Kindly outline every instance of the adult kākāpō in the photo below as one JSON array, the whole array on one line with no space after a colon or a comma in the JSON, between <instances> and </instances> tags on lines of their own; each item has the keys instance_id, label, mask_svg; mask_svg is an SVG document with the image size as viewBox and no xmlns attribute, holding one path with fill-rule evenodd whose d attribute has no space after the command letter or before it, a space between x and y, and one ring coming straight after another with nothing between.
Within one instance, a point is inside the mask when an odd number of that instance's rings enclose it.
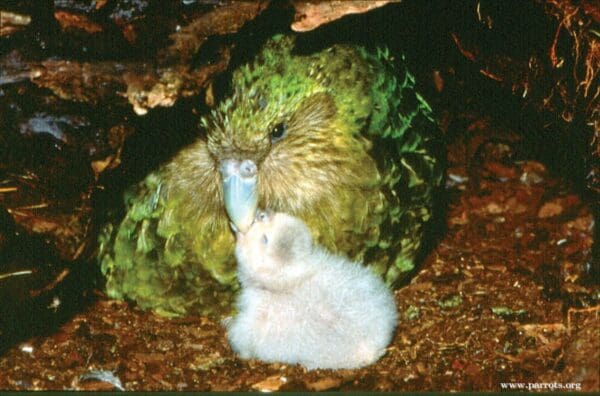
<instances>
[{"instance_id":1,"label":"adult k\u0101k\u0101p\u014d","mask_svg":"<svg viewBox=\"0 0 600 396\"><path fill-rule=\"evenodd\" d=\"M440 136L427 102L415 91L415 80L400 61L394 68L387 50L368 51L361 47L336 45L316 53L305 55L294 54L294 37L278 35L272 38L252 62L237 69L232 76L232 93L201 121L205 134L128 192L125 197L126 215L119 225L108 225L100 238L99 258L109 296L134 300L142 307L164 315L228 313L237 284L234 251L235 238L229 222L242 231L248 228L258 207L289 213L307 222L316 241L330 250L364 262L391 284L412 268L421 243L424 225L432 216L433 196L442 179L442 165L433 148L439 144Z\"/></svg>"}]
</instances>

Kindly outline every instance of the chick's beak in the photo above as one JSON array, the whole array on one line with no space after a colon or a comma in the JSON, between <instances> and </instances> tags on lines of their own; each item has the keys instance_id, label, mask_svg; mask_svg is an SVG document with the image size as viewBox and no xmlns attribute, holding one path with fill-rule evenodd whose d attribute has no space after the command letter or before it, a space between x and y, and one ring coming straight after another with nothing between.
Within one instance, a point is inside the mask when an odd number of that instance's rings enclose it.
<instances>
[{"instance_id":1,"label":"chick's beak","mask_svg":"<svg viewBox=\"0 0 600 396\"><path fill-rule=\"evenodd\" d=\"M257 166L252 160L246 160L227 159L220 162L220 174L221 172L225 208L232 223L232 227L236 233L238 232L245 233L251 226L255 218L258 205L257 180Z\"/></svg>"}]
</instances>

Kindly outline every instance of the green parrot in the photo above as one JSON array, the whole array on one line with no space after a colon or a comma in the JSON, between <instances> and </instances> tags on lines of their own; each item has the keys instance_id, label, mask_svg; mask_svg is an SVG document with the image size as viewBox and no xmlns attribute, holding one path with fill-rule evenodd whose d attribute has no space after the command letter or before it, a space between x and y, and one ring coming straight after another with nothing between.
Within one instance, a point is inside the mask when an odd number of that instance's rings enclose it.
<instances>
[{"instance_id":1,"label":"green parrot","mask_svg":"<svg viewBox=\"0 0 600 396\"><path fill-rule=\"evenodd\" d=\"M294 54L295 40L294 36L278 35L269 40L253 61L233 72L231 94L200 122L205 134L128 191L125 197L126 215L119 225L108 224L100 237L99 261L106 278L106 293L113 298L134 300L141 307L168 316L199 314L220 317L230 312L236 289L235 232L243 232L249 228L259 207L288 213L302 219L309 227L316 241L331 251L365 263L391 286L414 267L422 239L424 226L432 217L433 197L442 180L442 161L436 153L441 137L428 104L415 90L415 79L402 65L395 68L387 50L370 51L358 46L336 45L316 53L305 55Z\"/></svg>"}]
</instances>

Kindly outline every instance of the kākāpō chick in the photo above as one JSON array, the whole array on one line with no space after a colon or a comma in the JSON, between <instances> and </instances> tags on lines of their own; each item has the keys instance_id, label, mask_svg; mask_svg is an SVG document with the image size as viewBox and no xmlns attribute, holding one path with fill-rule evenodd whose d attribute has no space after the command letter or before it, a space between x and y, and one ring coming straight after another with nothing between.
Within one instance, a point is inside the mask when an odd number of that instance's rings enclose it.
<instances>
[{"instance_id":1,"label":"k\u0101k\u0101p\u014d chick","mask_svg":"<svg viewBox=\"0 0 600 396\"><path fill-rule=\"evenodd\" d=\"M412 268L422 240L424 226L432 216L433 196L441 181L442 169L436 150L440 136L427 102L415 91L415 78L406 70L403 59L397 59L395 67L387 50L370 51L358 46L338 45L310 54L294 54L294 37L278 35L269 40L253 61L233 71L231 94L200 122L205 134L125 194L126 216L119 225L109 224L100 239L100 259L109 297L134 299L140 306L165 315L228 313L237 284L234 251L235 239L229 221L242 232L248 229L259 206L296 216L307 224L316 242L334 253L341 253L354 260L366 263L390 285Z\"/></svg>"},{"instance_id":2,"label":"k\u0101k\u0101p\u014d chick","mask_svg":"<svg viewBox=\"0 0 600 396\"><path fill-rule=\"evenodd\" d=\"M241 291L237 301L238 313L228 324L228 338L233 350L243 358L256 358L269 362L279 362L302 365L309 369L326 369L357 368L373 363L381 357L392 338L397 319L397 312L392 294L380 278L369 269L338 255L334 255L313 243L310 230L302 221L286 214L258 212L257 219L246 234L238 233L236 254Z\"/></svg>"}]
</instances>

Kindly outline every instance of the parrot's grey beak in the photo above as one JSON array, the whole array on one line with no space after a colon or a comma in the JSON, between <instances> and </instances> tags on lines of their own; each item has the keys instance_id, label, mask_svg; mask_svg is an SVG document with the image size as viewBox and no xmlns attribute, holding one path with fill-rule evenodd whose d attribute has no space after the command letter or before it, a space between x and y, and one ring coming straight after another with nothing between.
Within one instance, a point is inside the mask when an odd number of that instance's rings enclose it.
<instances>
[{"instance_id":1,"label":"parrot's grey beak","mask_svg":"<svg viewBox=\"0 0 600 396\"><path fill-rule=\"evenodd\" d=\"M232 229L236 232L245 233L250 227L254 221L258 205L257 178L257 166L252 160L245 160L241 161L233 159L221 160L220 168L224 197L224 202L225 208L231 221Z\"/></svg>"}]
</instances>

